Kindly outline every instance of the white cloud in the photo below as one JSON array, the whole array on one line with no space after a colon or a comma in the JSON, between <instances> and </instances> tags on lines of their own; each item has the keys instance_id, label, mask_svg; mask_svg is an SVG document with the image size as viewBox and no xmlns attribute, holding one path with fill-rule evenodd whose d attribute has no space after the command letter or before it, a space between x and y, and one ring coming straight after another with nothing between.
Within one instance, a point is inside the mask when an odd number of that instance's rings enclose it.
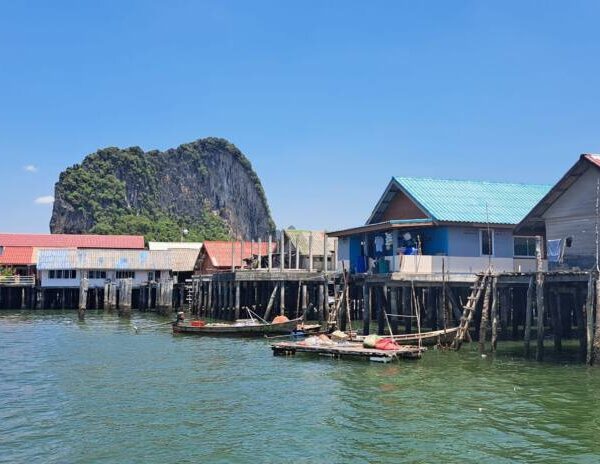
<instances>
[{"instance_id":1,"label":"white cloud","mask_svg":"<svg viewBox=\"0 0 600 464\"><path fill-rule=\"evenodd\" d=\"M36 204L40 204L44 205L51 204L54 202L54 197L50 195L46 196L42 196L35 199L34 202Z\"/></svg>"},{"instance_id":2,"label":"white cloud","mask_svg":"<svg viewBox=\"0 0 600 464\"><path fill-rule=\"evenodd\" d=\"M27 172L34 173L38 171L38 169L35 165L29 164L30 165L26 165L22 168Z\"/></svg>"}]
</instances>

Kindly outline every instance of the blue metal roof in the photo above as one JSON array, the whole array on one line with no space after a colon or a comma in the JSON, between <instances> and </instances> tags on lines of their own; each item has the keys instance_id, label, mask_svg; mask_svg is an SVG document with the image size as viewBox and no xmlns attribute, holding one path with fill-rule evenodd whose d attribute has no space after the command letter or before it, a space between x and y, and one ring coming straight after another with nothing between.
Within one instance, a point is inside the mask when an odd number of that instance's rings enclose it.
<instances>
[{"instance_id":1,"label":"blue metal roof","mask_svg":"<svg viewBox=\"0 0 600 464\"><path fill-rule=\"evenodd\" d=\"M401 189L436 221L453 222L508 224L518 224L529 212L548 192L552 186L548 185L456 180L425 178L393 177Z\"/></svg>"}]
</instances>

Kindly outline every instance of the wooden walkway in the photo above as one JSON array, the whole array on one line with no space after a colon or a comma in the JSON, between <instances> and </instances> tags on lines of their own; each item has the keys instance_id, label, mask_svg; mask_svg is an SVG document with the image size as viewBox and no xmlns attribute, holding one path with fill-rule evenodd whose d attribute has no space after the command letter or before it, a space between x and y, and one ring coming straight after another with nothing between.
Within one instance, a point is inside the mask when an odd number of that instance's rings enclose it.
<instances>
[{"instance_id":1,"label":"wooden walkway","mask_svg":"<svg viewBox=\"0 0 600 464\"><path fill-rule=\"evenodd\" d=\"M348 343L332 345L307 345L302 342L281 342L270 345L275 356L281 356L294 355L298 352L310 353L329 356L337 358L348 357L354 357L365 358L376 361L391 361L397 359L416 359L421 357L422 353L426 349L409 345L401 346L396 350L382 350L370 348L364 348L362 343Z\"/></svg>"}]
</instances>

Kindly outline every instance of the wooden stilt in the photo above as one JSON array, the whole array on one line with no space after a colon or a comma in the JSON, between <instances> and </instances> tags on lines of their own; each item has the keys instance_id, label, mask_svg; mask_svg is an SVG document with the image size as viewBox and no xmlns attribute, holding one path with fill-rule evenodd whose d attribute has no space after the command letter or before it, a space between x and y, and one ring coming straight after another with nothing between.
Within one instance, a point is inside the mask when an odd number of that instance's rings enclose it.
<instances>
[{"instance_id":1,"label":"wooden stilt","mask_svg":"<svg viewBox=\"0 0 600 464\"><path fill-rule=\"evenodd\" d=\"M483 303L481 319L480 325L479 340L479 352L484 354L485 350L485 344L488 326L489 319L490 305L491 284L488 279L488 281L486 285Z\"/></svg>"},{"instance_id":2,"label":"wooden stilt","mask_svg":"<svg viewBox=\"0 0 600 464\"><path fill-rule=\"evenodd\" d=\"M534 294L534 279L533 275L530 279L529 284L527 291L526 302L524 337L525 356L530 356L530 350L531 332L533 316Z\"/></svg>"},{"instance_id":3,"label":"wooden stilt","mask_svg":"<svg viewBox=\"0 0 600 464\"><path fill-rule=\"evenodd\" d=\"M286 299L286 282L282 281L280 285L280 309L279 314L281 315L285 315L286 305L285 303Z\"/></svg>"},{"instance_id":4,"label":"wooden stilt","mask_svg":"<svg viewBox=\"0 0 600 464\"><path fill-rule=\"evenodd\" d=\"M586 353L586 338L585 315L585 305L583 301L582 292L580 288L576 288L574 294L574 307L575 317L577 328L577 338L579 339L580 351L581 359L585 359Z\"/></svg>"},{"instance_id":5,"label":"wooden stilt","mask_svg":"<svg viewBox=\"0 0 600 464\"><path fill-rule=\"evenodd\" d=\"M586 304L586 364L591 365L593 361L593 338L594 312L594 293L595 281L593 273L589 273Z\"/></svg>"},{"instance_id":6,"label":"wooden stilt","mask_svg":"<svg viewBox=\"0 0 600 464\"><path fill-rule=\"evenodd\" d=\"M370 320L371 316L370 314L371 310L370 299L370 289L368 285L364 284L363 287L363 335L369 335L370 331Z\"/></svg>"},{"instance_id":7,"label":"wooden stilt","mask_svg":"<svg viewBox=\"0 0 600 464\"><path fill-rule=\"evenodd\" d=\"M85 318L85 312L87 308L87 298L88 294L89 282L87 278L83 277L80 281L79 295L78 314L79 319L82 320Z\"/></svg>"},{"instance_id":8,"label":"wooden stilt","mask_svg":"<svg viewBox=\"0 0 600 464\"><path fill-rule=\"evenodd\" d=\"M386 309L385 300L384 296L387 289L386 285L381 287L375 287L374 291L375 293L375 302L377 314L378 329L377 332L378 335L384 335L385 327L385 315Z\"/></svg>"},{"instance_id":9,"label":"wooden stilt","mask_svg":"<svg viewBox=\"0 0 600 464\"><path fill-rule=\"evenodd\" d=\"M279 282L275 284L270 296L265 312L264 317L265 320L269 321L270 315L272 310L279 286Z\"/></svg>"},{"instance_id":10,"label":"wooden stilt","mask_svg":"<svg viewBox=\"0 0 600 464\"><path fill-rule=\"evenodd\" d=\"M561 313L562 312L561 303L561 295L559 291L553 292L552 305L552 320L554 336L554 347L557 352L562 352L562 333L563 329Z\"/></svg>"},{"instance_id":11,"label":"wooden stilt","mask_svg":"<svg viewBox=\"0 0 600 464\"><path fill-rule=\"evenodd\" d=\"M241 298L240 289L240 282L236 280L235 285L235 306L234 319L237 319L236 320L240 318Z\"/></svg>"},{"instance_id":12,"label":"wooden stilt","mask_svg":"<svg viewBox=\"0 0 600 464\"><path fill-rule=\"evenodd\" d=\"M509 310L509 288L500 288L499 291L499 299L500 307L499 305L500 321L500 339L507 339L508 330Z\"/></svg>"},{"instance_id":13,"label":"wooden stilt","mask_svg":"<svg viewBox=\"0 0 600 464\"><path fill-rule=\"evenodd\" d=\"M402 288L402 301L403 315L408 316L404 318L405 333L412 333L412 319L413 313L411 305L411 288L406 286Z\"/></svg>"},{"instance_id":14,"label":"wooden stilt","mask_svg":"<svg viewBox=\"0 0 600 464\"><path fill-rule=\"evenodd\" d=\"M495 352L497 347L499 318L498 313L499 297L497 287L497 279L495 276L492 281L492 295L491 318L492 332L491 345L492 351Z\"/></svg>"},{"instance_id":15,"label":"wooden stilt","mask_svg":"<svg viewBox=\"0 0 600 464\"><path fill-rule=\"evenodd\" d=\"M543 360L544 342L544 316L545 312L544 289L544 275L542 272L538 272L536 278L536 297L537 319L537 337L536 358L537 362Z\"/></svg>"},{"instance_id":16,"label":"wooden stilt","mask_svg":"<svg viewBox=\"0 0 600 464\"><path fill-rule=\"evenodd\" d=\"M399 321L397 316L398 316L398 287L392 287L390 293L390 310L391 316L390 320L391 330L394 333L390 335L398 334L398 325Z\"/></svg>"},{"instance_id":17,"label":"wooden stilt","mask_svg":"<svg viewBox=\"0 0 600 464\"><path fill-rule=\"evenodd\" d=\"M596 294L595 303L596 313L595 317L596 321L596 327L593 339L593 347L592 364L600 362L600 303L600 275L595 275L595 288Z\"/></svg>"}]
</instances>

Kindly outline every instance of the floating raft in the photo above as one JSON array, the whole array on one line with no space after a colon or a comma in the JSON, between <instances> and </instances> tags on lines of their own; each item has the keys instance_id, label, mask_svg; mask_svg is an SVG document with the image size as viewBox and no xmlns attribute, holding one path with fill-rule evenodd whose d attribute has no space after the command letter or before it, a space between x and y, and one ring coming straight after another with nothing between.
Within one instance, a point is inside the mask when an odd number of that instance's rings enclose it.
<instances>
[{"instance_id":1,"label":"floating raft","mask_svg":"<svg viewBox=\"0 0 600 464\"><path fill-rule=\"evenodd\" d=\"M279 342L271 345L274 356L283 356L294 355L298 352L310 353L329 356L339 358L349 356L353 357L366 358L372 361L387 362L397 359L415 359L420 358L425 348L420 348L417 346L407 345L401 346L397 349L393 350L382 350L371 348L365 348L362 343L347 343L331 345L307 345L300 342Z\"/></svg>"}]
</instances>

